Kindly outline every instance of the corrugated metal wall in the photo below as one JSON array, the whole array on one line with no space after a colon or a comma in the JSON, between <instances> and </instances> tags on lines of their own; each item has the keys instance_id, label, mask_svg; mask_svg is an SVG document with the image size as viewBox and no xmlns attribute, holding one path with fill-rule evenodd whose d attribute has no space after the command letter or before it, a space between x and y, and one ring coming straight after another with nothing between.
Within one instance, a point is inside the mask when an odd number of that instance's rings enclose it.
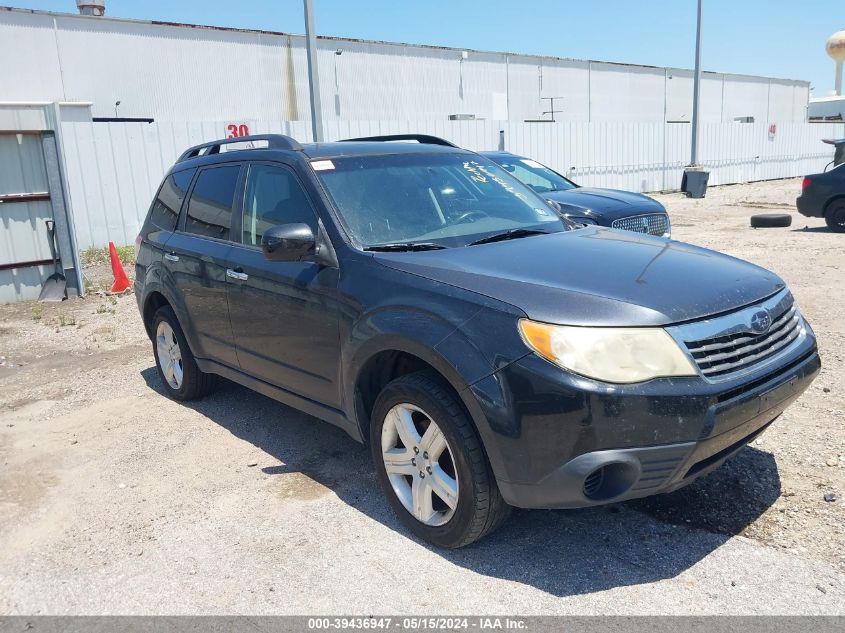
<instances>
[{"instance_id":1,"label":"corrugated metal wall","mask_svg":"<svg viewBox=\"0 0 845 633\"><path fill-rule=\"evenodd\" d=\"M51 253L45 221L53 217L50 199L42 200L7 202L0 204L0 265L15 264L50 259ZM0 142L0 195L17 194L47 194L49 190L40 134L1 134ZM0 304L16 300L36 298L40 292L43 279L50 274L52 266L29 266L0 270Z\"/></svg>"},{"instance_id":2,"label":"corrugated metal wall","mask_svg":"<svg viewBox=\"0 0 845 633\"><path fill-rule=\"evenodd\" d=\"M502 121L327 121L326 136L329 140L392 133L427 133L444 137L463 147L476 151L496 149L500 130L505 130L507 150L540 160L583 185L646 191L677 189L689 157L690 129L688 124L581 122L546 124L509 123ZM227 136L225 121L214 122L110 123L67 122L62 125L67 175L80 248L103 245L110 240L120 244L132 244L164 173L187 146ZM700 156L711 173L711 185L797 176L822 170L832 158L832 149L820 142L820 138L845 136L845 124L780 124L773 139L766 124L703 124ZM285 133L305 142L311 139L310 123L247 121L252 133Z\"/></svg>"},{"instance_id":3,"label":"corrugated metal wall","mask_svg":"<svg viewBox=\"0 0 845 633\"><path fill-rule=\"evenodd\" d=\"M95 117L149 117L161 120L304 120L310 117L304 37L300 36L159 24L110 18L0 10L0 59L14 62L0 64L0 82L5 100L92 101ZM445 119L451 114L472 114L479 118L517 122L538 118L550 105L541 97L555 97L558 121L687 121L691 118L692 72L685 70L468 50L465 60L460 49L324 38L318 39L318 55L324 120ZM807 82L713 73L703 74L701 118L702 122L728 122L737 117L754 117L757 122L804 122L810 87Z\"/></svg>"}]
</instances>

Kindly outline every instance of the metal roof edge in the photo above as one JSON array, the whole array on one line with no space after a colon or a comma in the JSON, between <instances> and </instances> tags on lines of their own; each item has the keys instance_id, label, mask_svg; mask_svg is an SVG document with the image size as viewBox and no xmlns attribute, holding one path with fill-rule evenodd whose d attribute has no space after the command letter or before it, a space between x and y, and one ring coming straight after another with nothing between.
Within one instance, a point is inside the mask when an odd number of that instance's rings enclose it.
<instances>
[{"instance_id":1,"label":"metal roof edge","mask_svg":"<svg viewBox=\"0 0 845 633\"><path fill-rule=\"evenodd\" d=\"M471 53L519 57L533 59L546 59L556 61L604 64L645 69L693 72L692 69L668 66L662 66L603 60L563 57L558 56L467 48L378 40L374 40L326 35L318 35L317 40L410 47L424 49L460 52L465 51ZM0 12L11 12L46 15L57 17L94 21L108 21L156 26L239 33L304 38L305 34L254 29L154 20L147 20L109 16L92 16L75 13L49 11L8 6L0 6ZM739 73L703 70L703 74L760 79L810 85L810 81L805 80Z\"/></svg>"}]
</instances>

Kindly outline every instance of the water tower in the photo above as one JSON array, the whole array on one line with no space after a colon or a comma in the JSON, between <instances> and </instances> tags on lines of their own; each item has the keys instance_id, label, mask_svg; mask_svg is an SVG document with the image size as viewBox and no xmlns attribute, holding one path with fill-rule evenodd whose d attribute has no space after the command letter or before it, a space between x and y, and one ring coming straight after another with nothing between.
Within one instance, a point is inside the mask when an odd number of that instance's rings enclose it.
<instances>
[{"instance_id":1,"label":"water tower","mask_svg":"<svg viewBox=\"0 0 845 633\"><path fill-rule=\"evenodd\" d=\"M77 6L80 14L92 16L103 16L105 13L105 0L77 0Z\"/></svg>"},{"instance_id":2,"label":"water tower","mask_svg":"<svg viewBox=\"0 0 845 633\"><path fill-rule=\"evenodd\" d=\"M828 54L836 63L836 68L835 91L837 95L842 96L843 66L843 62L845 62L845 30L841 30L833 34L827 41L826 46L826 50Z\"/></svg>"}]
</instances>

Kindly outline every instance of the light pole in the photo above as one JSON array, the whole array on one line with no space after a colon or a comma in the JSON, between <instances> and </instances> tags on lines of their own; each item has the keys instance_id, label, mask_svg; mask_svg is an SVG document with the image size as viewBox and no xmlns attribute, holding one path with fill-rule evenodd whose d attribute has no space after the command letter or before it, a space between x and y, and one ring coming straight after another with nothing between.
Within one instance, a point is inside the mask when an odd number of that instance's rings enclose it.
<instances>
[{"instance_id":1,"label":"light pole","mask_svg":"<svg viewBox=\"0 0 845 633\"><path fill-rule=\"evenodd\" d=\"M702 0L697 0L697 18L695 63L693 93L693 108L691 126L691 156L690 163L684 171L681 188L690 198L705 198L709 175L699 163L698 143L699 139L699 118L701 67L701 34Z\"/></svg>"},{"instance_id":2,"label":"light pole","mask_svg":"<svg viewBox=\"0 0 845 633\"><path fill-rule=\"evenodd\" d=\"M699 111L701 70L701 29L702 7L702 0L697 0L697 18L696 41L695 62L693 92L692 128L691 147L691 157L690 166L698 166Z\"/></svg>"},{"instance_id":3,"label":"light pole","mask_svg":"<svg viewBox=\"0 0 845 633\"><path fill-rule=\"evenodd\" d=\"M323 141L322 111L321 107L316 40L312 0L304 0L304 12L306 32L306 46L308 70L313 141L318 143Z\"/></svg>"}]
</instances>

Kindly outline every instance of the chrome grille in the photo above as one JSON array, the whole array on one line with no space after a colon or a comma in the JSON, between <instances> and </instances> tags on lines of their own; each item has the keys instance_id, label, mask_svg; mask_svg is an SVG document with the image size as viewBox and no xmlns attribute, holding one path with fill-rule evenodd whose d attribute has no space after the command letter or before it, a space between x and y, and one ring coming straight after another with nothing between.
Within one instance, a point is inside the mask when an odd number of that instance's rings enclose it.
<instances>
[{"instance_id":1,"label":"chrome grille","mask_svg":"<svg viewBox=\"0 0 845 633\"><path fill-rule=\"evenodd\" d=\"M618 219L612 222L612 228L658 236L662 236L669 231L669 224L668 215L661 213L656 214L638 215Z\"/></svg>"},{"instance_id":2,"label":"chrome grille","mask_svg":"<svg viewBox=\"0 0 845 633\"><path fill-rule=\"evenodd\" d=\"M800 314L789 293L785 291L775 299L714 320L674 328L676 339L681 334L681 339L703 375L709 378L716 378L752 368L776 356L805 333ZM763 332L755 333L752 327L755 316L766 313L772 322ZM701 338L690 338L689 334L702 334L710 325L713 335ZM732 321L733 325L725 328Z\"/></svg>"}]
</instances>

